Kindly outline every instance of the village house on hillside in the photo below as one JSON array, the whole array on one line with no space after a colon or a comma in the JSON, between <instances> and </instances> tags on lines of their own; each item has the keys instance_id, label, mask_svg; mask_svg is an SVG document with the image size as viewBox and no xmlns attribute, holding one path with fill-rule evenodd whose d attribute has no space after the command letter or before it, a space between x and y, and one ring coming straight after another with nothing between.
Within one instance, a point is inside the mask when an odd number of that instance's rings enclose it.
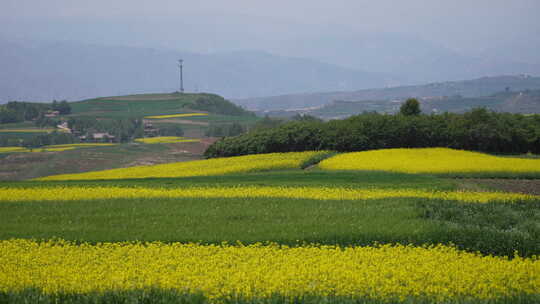
<instances>
[{"instance_id":1,"label":"village house on hillside","mask_svg":"<svg viewBox=\"0 0 540 304\"><path fill-rule=\"evenodd\" d=\"M56 126L60 131L68 133L72 133L71 129L68 127L68 123L66 122L61 122L63 123L59 124Z\"/></svg>"},{"instance_id":2,"label":"village house on hillside","mask_svg":"<svg viewBox=\"0 0 540 304\"><path fill-rule=\"evenodd\" d=\"M159 131L159 129L154 127L152 123L144 121L144 135L147 137L153 137L158 135Z\"/></svg>"},{"instance_id":3,"label":"village house on hillside","mask_svg":"<svg viewBox=\"0 0 540 304\"><path fill-rule=\"evenodd\" d=\"M60 112L58 111L54 111L51 110L47 111L44 115L44 117L51 118L56 117L60 115Z\"/></svg>"},{"instance_id":4,"label":"village house on hillside","mask_svg":"<svg viewBox=\"0 0 540 304\"><path fill-rule=\"evenodd\" d=\"M107 132L103 133L91 133L87 136L88 135L79 136L79 139L83 142L108 142L112 143L114 141L115 137L115 136L110 134Z\"/></svg>"}]
</instances>

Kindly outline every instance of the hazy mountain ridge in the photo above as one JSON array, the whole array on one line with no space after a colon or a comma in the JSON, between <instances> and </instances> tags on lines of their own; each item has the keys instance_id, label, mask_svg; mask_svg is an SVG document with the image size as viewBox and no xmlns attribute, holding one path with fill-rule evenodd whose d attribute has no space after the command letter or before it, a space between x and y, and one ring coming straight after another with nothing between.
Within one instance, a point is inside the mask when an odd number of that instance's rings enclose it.
<instances>
[{"instance_id":1,"label":"hazy mountain ridge","mask_svg":"<svg viewBox=\"0 0 540 304\"><path fill-rule=\"evenodd\" d=\"M379 86L392 83L393 77L349 69L308 59L278 56L263 52L253 51L244 51L204 54L176 51L129 47L92 45L73 42L37 43L23 43L0 40L0 65L2 69L0 76L0 102L12 100L47 101L54 99L62 99L75 100L94 97L151 92L171 92L178 89L179 76L176 61L180 58L185 59L184 78L186 91L195 92L201 91L215 93L228 97L266 96L282 92L290 93L307 91L312 92L322 90L346 90Z\"/></svg>"},{"instance_id":2,"label":"hazy mountain ridge","mask_svg":"<svg viewBox=\"0 0 540 304\"><path fill-rule=\"evenodd\" d=\"M540 77L536 77L525 75L507 76L485 77L469 80L432 83L423 85L405 86L386 88L368 89L353 91L331 92L296 94L235 100L235 102L250 109L262 111L267 110L272 111L299 108L320 107L335 101L380 101L415 97L419 98L461 95L463 97L471 97L488 96L503 91L507 88L511 91L540 89Z\"/></svg>"},{"instance_id":3,"label":"hazy mountain ridge","mask_svg":"<svg viewBox=\"0 0 540 304\"><path fill-rule=\"evenodd\" d=\"M449 96L436 96L419 98L422 111L427 114L448 112L461 113L480 107L499 112L504 112L526 114L536 114L540 113L540 90L526 90L518 92L502 92L488 96L468 97L463 97L459 95ZM337 100L325 105L318 107L302 109L282 111L268 111L263 113L274 116L290 117L299 114L307 114L325 119L339 119L362 113L375 111L381 113L397 113L404 99L395 99L393 100L375 100L351 101Z\"/></svg>"},{"instance_id":4,"label":"hazy mountain ridge","mask_svg":"<svg viewBox=\"0 0 540 304\"><path fill-rule=\"evenodd\" d=\"M249 16L216 11L206 13L184 14L181 19L176 16L162 16L158 18L129 17L115 18L104 16L77 18L66 16L59 18L6 18L4 28L0 28L0 33L10 36L17 35L31 39L83 41L90 43L126 45L162 49L178 49L198 53L221 52L236 50L259 49L284 56L308 58L349 69L389 74L398 78L399 82L394 81L386 84L393 85L418 84L429 82L466 79L492 75L529 73L536 75L540 74L540 56L535 52L540 42L534 29L523 28L518 32L505 32L504 28L497 28L498 35L479 45L475 40L448 39L441 35L422 35L418 33L401 31L397 26L380 29L362 29L344 25L321 23L308 24L282 17ZM248 94L244 96L257 96L287 94L291 91L277 91L270 94ZM316 91L334 90L329 84ZM354 90L373 86L366 84L350 89ZM215 91L229 97L242 97L237 94L233 95ZM397 21L380 18L386 23ZM454 33L458 36L467 36L467 33ZM461 26L453 22L451 29ZM296 92L309 91L299 87ZM45 27L47 31L35 31ZM337 86L336 90L346 90Z\"/></svg>"},{"instance_id":5,"label":"hazy mountain ridge","mask_svg":"<svg viewBox=\"0 0 540 304\"><path fill-rule=\"evenodd\" d=\"M515 47L506 46L506 52L498 50L491 50L478 54L471 54L459 52L415 36L398 33L357 33L343 29L339 34L323 32L313 37L304 37L295 41L287 41L286 45L290 48L290 52L296 54L310 54L309 56L323 61L367 71L374 71L392 74L404 80L401 84L418 84L423 83L476 78L491 75L520 74L540 74L540 65L526 60L534 60L537 56L527 56L521 57L508 51L517 52ZM323 42L340 47L339 51L334 48L323 47ZM524 47L519 49L519 53L525 53L534 46Z\"/></svg>"}]
</instances>

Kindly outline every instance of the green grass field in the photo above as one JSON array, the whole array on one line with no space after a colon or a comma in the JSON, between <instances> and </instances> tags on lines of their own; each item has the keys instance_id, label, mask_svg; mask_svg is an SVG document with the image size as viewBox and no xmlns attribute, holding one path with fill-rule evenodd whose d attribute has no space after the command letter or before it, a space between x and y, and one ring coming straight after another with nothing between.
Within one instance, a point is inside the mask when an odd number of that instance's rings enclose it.
<instances>
[{"instance_id":1,"label":"green grass field","mask_svg":"<svg viewBox=\"0 0 540 304\"><path fill-rule=\"evenodd\" d=\"M540 253L540 226L540 202L472 204L413 198L346 201L262 198L230 199L139 199L130 199L35 203L0 203L0 239L29 238L48 239L54 237L70 240L95 242L106 241L147 241L220 243L222 241L250 243L272 241L286 244L311 243L349 245L367 245L375 243L447 244L454 243L462 249L500 255L513 255L514 249L527 256ZM170 189L209 186L237 187L242 186L291 186L402 189L454 190L458 187L456 181L423 175L376 172L334 172L291 170L284 171L205 177L106 181L20 182L1 183L0 187L29 188L37 187L72 186L92 187L103 186L166 188Z\"/></svg>"},{"instance_id":2,"label":"green grass field","mask_svg":"<svg viewBox=\"0 0 540 304\"><path fill-rule=\"evenodd\" d=\"M28 121L24 122L16 123L10 123L0 124L0 130L3 129L15 129L22 128L20 129L31 128L35 128L35 126L32 122Z\"/></svg>"}]
</instances>

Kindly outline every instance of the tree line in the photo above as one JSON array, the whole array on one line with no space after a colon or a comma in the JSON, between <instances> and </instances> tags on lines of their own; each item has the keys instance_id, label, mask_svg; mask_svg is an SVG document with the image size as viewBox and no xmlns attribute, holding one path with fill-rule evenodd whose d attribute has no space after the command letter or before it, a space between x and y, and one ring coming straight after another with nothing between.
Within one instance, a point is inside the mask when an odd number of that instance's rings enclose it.
<instances>
[{"instance_id":1,"label":"tree line","mask_svg":"<svg viewBox=\"0 0 540 304\"><path fill-rule=\"evenodd\" d=\"M56 100L49 104L45 103L37 103L13 101L7 103L7 104L0 106L0 124L9 123L13 123L36 120L43 120L48 112L53 111L58 111L60 115L66 115L71 113L71 107L66 100L58 102Z\"/></svg>"},{"instance_id":2,"label":"tree line","mask_svg":"<svg viewBox=\"0 0 540 304\"><path fill-rule=\"evenodd\" d=\"M120 119L104 121L100 121L92 117L71 117L67 119L68 128L71 129L71 133L67 133L55 131L50 133L21 137L12 135L0 137L0 146L21 146L29 148L38 148L44 146L58 144L68 144L81 142L81 136L85 136L89 140L93 142L92 135L96 133L106 133L110 135L110 138L104 138L103 140L109 142L121 143L130 142L134 139L144 136L144 127L142 119ZM160 132L165 133L157 135L182 135L183 131L178 128L174 127L161 129ZM56 127L55 123L60 123L60 120L51 120Z\"/></svg>"},{"instance_id":3,"label":"tree line","mask_svg":"<svg viewBox=\"0 0 540 304\"><path fill-rule=\"evenodd\" d=\"M492 112L482 108L472 110L463 114L449 113L425 115L414 109L414 103L412 108L404 108L397 114L364 113L341 120L323 122L312 120L289 122L270 129L258 129L239 136L223 138L209 147L205 153L206 157L222 157L249 154L314 150L359 151L390 148L444 147L493 153L540 153L540 115L528 115Z\"/></svg>"}]
</instances>

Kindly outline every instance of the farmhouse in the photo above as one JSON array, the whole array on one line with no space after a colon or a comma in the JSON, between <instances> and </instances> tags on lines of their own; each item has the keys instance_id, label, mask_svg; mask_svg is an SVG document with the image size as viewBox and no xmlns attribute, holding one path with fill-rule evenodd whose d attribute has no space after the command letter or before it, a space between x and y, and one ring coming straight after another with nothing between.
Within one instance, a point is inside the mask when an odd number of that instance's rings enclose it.
<instances>
[{"instance_id":1,"label":"farmhouse","mask_svg":"<svg viewBox=\"0 0 540 304\"><path fill-rule=\"evenodd\" d=\"M58 111L52 111L51 110L47 111L44 115L44 117L51 118L56 117L60 115L60 112Z\"/></svg>"},{"instance_id":2,"label":"farmhouse","mask_svg":"<svg viewBox=\"0 0 540 304\"><path fill-rule=\"evenodd\" d=\"M112 143L115 138L115 136L110 134L107 132L103 133L91 133L88 135L79 136L79 139L83 142L110 142Z\"/></svg>"}]
</instances>

